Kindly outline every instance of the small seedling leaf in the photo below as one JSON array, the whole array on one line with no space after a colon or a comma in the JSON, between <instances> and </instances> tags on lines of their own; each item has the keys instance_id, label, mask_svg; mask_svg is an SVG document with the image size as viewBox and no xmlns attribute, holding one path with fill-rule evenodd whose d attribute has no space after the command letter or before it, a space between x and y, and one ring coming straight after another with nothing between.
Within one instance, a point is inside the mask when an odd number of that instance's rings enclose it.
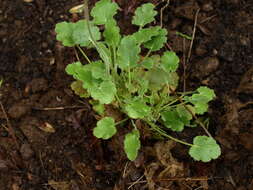
<instances>
[{"instance_id":1,"label":"small seedling leaf","mask_svg":"<svg viewBox=\"0 0 253 190\"><path fill-rule=\"evenodd\" d=\"M131 36L134 36L138 44L140 44L150 41L154 36L158 36L160 32L161 29L162 31L162 28L158 26L154 26L156 27L145 28L138 31Z\"/></svg>"},{"instance_id":2,"label":"small seedling leaf","mask_svg":"<svg viewBox=\"0 0 253 190\"><path fill-rule=\"evenodd\" d=\"M205 96L208 100L209 101L213 100L215 97L215 95L214 90L211 89L205 86L202 86L200 87L196 90L200 93L198 94Z\"/></svg>"},{"instance_id":3,"label":"small seedling leaf","mask_svg":"<svg viewBox=\"0 0 253 190\"><path fill-rule=\"evenodd\" d=\"M94 40L96 41L100 40L101 36L99 29L97 26L92 25L92 23L90 23L90 28L92 35L93 39L91 37L88 29L87 22L88 21L82 20L77 21L79 22L74 23L73 30L73 39L75 44L79 44L81 46L85 47L89 47L91 45L91 41Z\"/></svg>"},{"instance_id":4,"label":"small seedling leaf","mask_svg":"<svg viewBox=\"0 0 253 190\"><path fill-rule=\"evenodd\" d=\"M140 141L139 139L140 135L138 130L134 130L130 133L129 133L125 136L124 143L124 148L125 152L127 155L128 159L132 161L135 160L138 154L138 150L140 149L141 145Z\"/></svg>"},{"instance_id":5,"label":"small seedling leaf","mask_svg":"<svg viewBox=\"0 0 253 190\"><path fill-rule=\"evenodd\" d=\"M167 36L167 30L163 29L160 29L159 32L159 34L151 38L151 40L150 40L145 43L144 42L144 47L152 51L157 51L161 49L164 45L165 42L166 44L167 39L166 34Z\"/></svg>"},{"instance_id":6,"label":"small seedling leaf","mask_svg":"<svg viewBox=\"0 0 253 190\"><path fill-rule=\"evenodd\" d=\"M115 126L115 122L113 118L111 117L106 117L102 119L97 122L97 126L93 129L93 135L97 137L97 138L101 138L105 140L106 140L112 137L117 131L117 130Z\"/></svg>"},{"instance_id":7,"label":"small seedling leaf","mask_svg":"<svg viewBox=\"0 0 253 190\"><path fill-rule=\"evenodd\" d=\"M79 71L83 69L83 64L82 66L81 62L75 62L71 64L68 64L66 68L65 69L66 73L70 75L72 75L76 80L77 74L78 76Z\"/></svg>"},{"instance_id":8,"label":"small seedling leaf","mask_svg":"<svg viewBox=\"0 0 253 190\"><path fill-rule=\"evenodd\" d=\"M106 69L105 64L101 61L95 61L97 62L92 62L92 63L87 66L89 66L92 73L92 77L94 77L96 79L105 79L106 75Z\"/></svg>"},{"instance_id":9,"label":"small seedling leaf","mask_svg":"<svg viewBox=\"0 0 253 190\"><path fill-rule=\"evenodd\" d=\"M56 38L57 40L62 42L63 45L68 47L72 47L76 44L75 43L72 36L73 31L74 23L62 22L61 23L57 23L55 28L56 34L57 32Z\"/></svg>"},{"instance_id":10,"label":"small seedling leaf","mask_svg":"<svg viewBox=\"0 0 253 190\"><path fill-rule=\"evenodd\" d=\"M96 100L97 100L102 104L109 104L114 100L115 92L116 94L116 89L115 84L111 81L107 80L109 81L103 81L101 84L90 89L91 96Z\"/></svg>"},{"instance_id":11,"label":"small seedling leaf","mask_svg":"<svg viewBox=\"0 0 253 190\"><path fill-rule=\"evenodd\" d=\"M208 162L212 160L210 159L216 159L220 156L221 152L220 146L219 146L213 138L205 136L196 136L193 141L193 145L190 149L189 152L190 156L194 158L195 160L199 161Z\"/></svg>"},{"instance_id":12,"label":"small seedling leaf","mask_svg":"<svg viewBox=\"0 0 253 190\"><path fill-rule=\"evenodd\" d=\"M121 37L120 32L120 28L114 23L116 22L108 22L105 26L105 30L103 34L103 35L105 38L106 43L110 46L117 47L120 41Z\"/></svg>"},{"instance_id":13,"label":"small seedling leaf","mask_svg":"<svg viewBox=\"0 0 253 190\"><path fill-rule=\"evenodd\" d=\"M151 3L147 3L145 4L144 4L136 9L135 14L132 21L132 24L138 25L138 26L142 27L151 22L155 20L155 16L157 15L157 11L154 10L155 6Z\"/></svg>"},{"instance_id":14,"label":"small seedling leaf","mask_svg":"<svg viewBox=\"0 0 253 190\"><path fill-rule=\"evenodd\" d=\"M110 0L101 0L96 3L94 8L91 11L91 15L94 19L94 23L100 25L106 24L112 20L114 15L116 14L118 9L119 9L118 5Z\"/></svg>"},{"instance_id":15,"label":"small seedling leaf","mask_svg":"<svg viewBox=\"0 0 253 190\"><path fill-rule=\"evenodd\" d=\"M164 121L165 126L169 128L173 131L181 132L184 128L184 123L181 119L177 112L174 110L170 110L172 111L167 111L162 113L161 116L162 116L162 120Z\"/></svg>"},{"instance_id":16,"label":"small seedling leaf","mask_svg":"<svg viewBox=\"0 0 253 190\"><path fill-rule=\"evenodd\" d=\"M146 74L145 79L149 81L150 88L154 90L159 90L165 86L163 85L168 85L173 89L175 89L177 87L178 83L178 77L177 73L172 72L170 73L165 72L163 69L159 68L153 68L146 72Z\"/></svg>"},{"instance_id":17,"label":"small seedling leaf","mask_svg":"<svg viewBox=\"0 0 253 190\"><path fill-rule=\"evenodd\" d=\"M130 68L136 67L139 59L139 54L141 50L139 46L140 45L137 45L135 38L131 36L127 36L122 39L117 52L118 56L118 63L120 68L123 69L127 70Z\"/></svg>"},{"instance_id":18,"label":"small seedling leaf","mask_svg":"<svg viewBox=\"0 0 253 190\"><path fill-rule=\"evenodd\" d=\"M151 69L153 67L154 61L152 58L149 57L147 58L143 61L141 63L143 67L147 69Z\"/></svg>"},{"instance_id":19,"label":"small seedling leaf","mask_svg":"<svg viewBox=\"0 0 253 190\"><path fill-rule=\"evenodd\" d=\"M175 52L170 51L166 51L161 58L161 65L163 69L167 72L175 72L177 69L179 65L179 59Z\"/></svg>"},{"instance_id":20,"label":"small seedling leaf","mask_svg":"<svg viewBox=\"0 0 253 190\"><path fill-rule=\"evenodd\" d=\"M139 100L135 100L137 101L134 101L130 103L125 106L125 109L129 117L134 118L134 119L143 118L149 115L151 111L151 108L148 106L143 102Z\"/></svg>"}]
</instances>

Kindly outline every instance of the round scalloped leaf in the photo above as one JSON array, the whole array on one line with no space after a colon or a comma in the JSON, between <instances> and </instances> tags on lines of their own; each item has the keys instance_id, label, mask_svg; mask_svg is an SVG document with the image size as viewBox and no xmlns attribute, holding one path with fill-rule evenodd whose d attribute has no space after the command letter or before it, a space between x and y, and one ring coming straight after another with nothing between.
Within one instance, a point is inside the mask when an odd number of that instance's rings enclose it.
<instances>
[{"instance_id":1,"label":"round scalloped leaf","mask_svg":"<svg viewBox=\"0 0 253 190\"><path fill-rule=\"evenodd\" d=\"M97 137L97 138L101 138L105 140L111 138L117 131L116 127L115 126L115 122L113 118L111 117L106 117L102 119L97 122L97 126L93 129L93 135Z\"/></svg>"},{"instance_id":2,"label":"round scalloped leaf","mask_svg":"<svg viewBox=\"0 0 253 190\"><path fill-rule=\"evenodd\" d=\"M115 84L111 81L107 80L109 81L104 81L99 85L95 86L90 89L89 90L91 94L91 97L98 101L102 104L109 104L114 100L115 92L116 94L116 89Z\"/></svg>"},{"instance_id":3,"label":"round scalloped leaf","mask_svg":"<svg viewBox=\"0 0 253 190\"><path fill-rule=\"evenodd\" d=\"M145 102L139 101L135 101L131 102L132 103L126 105L125 109L129 117L136 119L141 118L143 118L149 115L151 111L151 108L144 103Z\"/></svg>"},{"instance_id":4,"label":"round scalloped leaf","mask_svg":"<svg viewBox=\"0 0 253 190\"><path fill-rule=\"evenodd\" d=\"M167 111L162 113L161 116L162 116L162 120L163 120L166 127L171 129L173 131L181 132L184 128L184 123L181 119L176 111L172 110L171 111Z\"/></svg>"},{"instance_id":5,"label":"round scalloped leaf","mask_svg":"<svg viewBox=\"0 0 253 190\"><path fill-rule=\"evenodd\" d=\"M66 68L65 69L66 73L69 75L71 75L75 78L77 76L78 72L79 71L83 69L83 67L82 63L78 61L79 62L75 62L71 64L68 64Z\"/></svg>"},{"instance_id":6,"label":"round scalloped leaf","mask_svg":"<svg viewBox=\"0 0 253 190\"><path fill-rule=\"evenodd\" d=\"M79 20L78 22L74 23L73 30L72 38L73 38L75 44L80 44L80 46L87 47L91 45L91 39L89 31L87 25L87 21L85 20ZM97 41L100 40L101 36L100 31L98 27L91 24L90 25L90 29L92 34L93 40Z\"/></svg>"},{"instance_id":7,"label":"round scalloped leaf","mask_svg":"<svg viewBox=\"0 0 253 190\"><path fill-rule=\"evenodd\" d=\"M198 104L197 102L194 106L196 115L197 114L200 114L201 115L208 111L208 105L209 104L200 102Z\"/></svg>"},{"instance_id":8,"label":"round scalloped leaf","mask_svg":"<svg viewBox=\"0 0 253 190\"><path fill-rule=\"evenodd\" d=\"M134 36L138 44L141 44L149 41L153 38L152 37L159 35L159 33L162 28L160 26L156 26L154 27L144 28L140 30L139 30L132 35L133 36Z\"/></svg>"},{"instance_id":9,"label":"round scalloped leaf","mask_svg":"<svg viewBox=\"0 0 253 190\"><path fill-rule=\"evenodd\" d=\"M204 96L209 100L207 101L210 101L215 98L215 95L214 90L211 89L205 86L202 86L197 89L197 90L199 93L200 94Z\"/></svg>"},{"instance_id":10,"label":"round scalloped leaf","mask_svg":"<svg viewBox=\"0 0 253 190\"><path fill-rule=\"evenodd\" d=\"M196 136L193 141L193 146L190 148L189 153L191 157L198 161L208 162L212 160L212 159L216 159L220 156L221 152L220 146L219 146L213 138L205 136Z\"/></svg>"},{"instance_id":11,"label":"round scalloped leaf","mask_svg":"<svg viewBox=\"0 0 253 190\"><path fill-rule=\"evenodd\" d=\"M166 51L161 58L161 67L167 72L175 72L177 69L179 65L179 59L175 52L170 51Z\"/></svg>"},{"instance_id":12,"label":"round scalloped leaf","mask_svg":"<svg viewBox=\"0 0 253 190\"><path fill-rule=\"evenodd\" d=\"M167 30L165 29L159 29L159 31L158 35L152 37L151 40L148 41L144 43L144 47L152 51L157 51L161 49L164 45L165 42L166 44L167 38Z\"/></svg>"},{"instance_id":13,"label":"round scalloped leaf","mask_svg":"<svg viewBox=\"0 0 253 190\"><path fill-rule=\"evenodd\" d=\"M93 20L95 24L99 24L100 25L105 24L111 21L112 20L114 15L116 14L119 7L116 3L112 2L110 1L112 0L101 0L96 3L94 8L91 11L91 16L95 19Z\"/></svg>"},{"instance_id":14,"label":"round scalloped leaf","mask_svg":"<svg viewBox=\"0 0 253 190\"><path fill-rule=\"evenodd\" d=\"M89 66L92 73L92 77L94 77L96 79L105 79L106 77L106 69L105 64L101 61L97 61L90 63Z\"/></svg>"},{"instance_id":15,"label":"round scalloped leaf","mask_svg":"<svg viewBox=\"0 0 253 190\"><path fill-rule=\"evenodd\" d=\"M138 152L139 148L140 150L141 144L139 139L140 135L138 130L134 130L130 133L129 133L125 136L124 143L124 149L127 155L128 159L132 161L135 160L138 154Z\"/></svg>"},{"instance_id":16,"label":"round scalloped leaf","mask_svg":"<svg viewBox=\"0 0 253 190\"><path fill-rule=\"evenodd\" d=\"M142 27L151 22L155 20L155 18L153 18L157 15L157 11L154 10L155 6L151 3L148 3L144 4L136 9L135 14L132 21L132 24L138 25L138 26Z\"/></svg>"},{"instance_id":17,"label":"round scalloped leaf","mask_svg":"<svg viewBox=\"0 0 253 190\"><path fill-rule=\"evenodd\" d=\"M55 30L57 34L56 38L57 40L62 42L63 45L69 47L73 47L75 44L74 39L73 41L72 35L73 31L74 23L62 22L61 23L57 23L55 29Z\"/></svg>"}]
</instances>

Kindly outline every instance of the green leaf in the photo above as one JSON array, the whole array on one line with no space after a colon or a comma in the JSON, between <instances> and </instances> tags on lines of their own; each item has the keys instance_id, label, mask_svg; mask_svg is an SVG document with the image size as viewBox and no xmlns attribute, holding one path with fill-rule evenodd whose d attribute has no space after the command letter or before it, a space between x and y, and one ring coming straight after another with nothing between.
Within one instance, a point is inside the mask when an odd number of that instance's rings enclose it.
<instances>
[{"instance_id":1,"label":"green leaf","mask_svg":"<svg viewBox=\"0 0 253 190\"><path fill-rule=\"evenodd\" d=\"M92 75L91 71L88 70L84 67L83 69L78 71L77 79L83 82L83 88L87 89L91 88L97 84L97 80L96 82L92 76Z\"/></svg>"},{"instance_id":2,"label":"green leaf","mask_svg":"<svg viewBox=\"0 0 253 190\"><path fill-rule=\"evenodd\" d=\"M169 128L173 131L181 132L184 128L184 123L179 116L179 115L175 110L171 110L169 111L164 112L160 115L162 116L162 120L164 121L165 126Z\"/></svg>"},{"instance_id":3,"label":"green leaf","mask_svg":"<svg viewBox=\"0 0 253 190\"><path fill-rule=\"evenodd\" d=\"M117 131L117 130L115 126L115 122L113 118L111 117L106 117L102 119L97 122L97 126L93 129L93 135L97 137L97 138L101 138L105 140L106 140L112 137Z\"/></svg>"},{"instance_id":4,"label":"green leaf","mask_svg":"<svg viewBox=\"0 0 253 190\"><path fill-rule=\"evenodd\" d=\"M197 90L199 93L200 94L206 97L208 101L210 101L214 99L215 97L215 95L214 90L211 89L205 86L202 86L197 89Z\"/></svg>"},{"instance_id":5,"label":"green leaf","mask_svg":"<svg viewBox=\"0 0 253 190\"><path fill-rule=\"evenodd\" d=\"M157 15L157 11L154 10L155 6L151 3L148 3L144 4L136 9L135 14L132 21L132 24L138 25L138 26L142 27L151 22L155 20L155 18L153 18Z\"/></svg>"},{"instance_id":6,"label":"green leaf","mask_svg":"<svg viewBox=\"0 0 253 190\"><path fill-rule=\"evenodd\" d=\"M105 30L103 34L105 38L106 43L110 46L117 47L119 43L121 38L120 33L120 28L114 23L116 22L110 22L105 25Z\"/></svg>"},{"instance_id":7,"label":"green leaf","mask_svg":"<svg viewBox=\"0 0 253 190\"><path fill-rule=\"evenodd\" d=\"M74 23L73 30L73 39L75 44L79 44L80 46L87 47L91 45L91 43L92 39L91 39L89 31L87 25L87 21L85 20L79 20L78 22ZM91 24L90 22L90 29L92 34L93 40L97 41L101 39L101 35L98 27Z\"/></svg>"},{"instance_id":8,"label":"green leaf","mask_svg":"<svg viewBox=\"0 0 253 190\"><path fill-rule=\"evenodd\" d=\"M68 64L66 68L65 69L66 73L69 75L71 75L76 79L77 76L79 71L83 69L83 64L82 66L81 62L75 62L71 64Z\"/></svg>"},{"instance_id":9,"label":"green leaf","mask_svg":"<svg viewBox=\"0 0 253 190\"><path fill-rule=\"evenodd\" d=\"M154 62L152 58L148 57L146 59L141 62L141 65L145 68L147 69L151 69L153 66Z\"/></svg>"},{"instance_id":10,"label":"green leaf","mask_svg":"<svg viewBox=\"0 0 253 190\"><path fill-rule=\"evenodd\" d=\"M90 69L90 65L83 65L79 62L75 62L75 63L67 65L66 69L67 74L71 75L77 80L79 80L83 82L83 88L87 89L91 88L96 85L99 84L99 81L93 77L92 78L92 73Z\"/></svg>"},{"instance_id":11,"label":"green leaf","mask_svg":"<svg viewBox=\"0 0 253 190\"><path fill-rule=\"evenodd\" d=\"M175 52L170 51L166 51L161 58L161 67L167 72L175 72L177 69L179 65L179 59L177 55L176 56Z\"/></svg>"},{"instance_id":12,"label":"green leaf","mask_svg":"<svg viewBox=\"0 0 253 190\"><path fill-rule=\"evenodd\" d=\"M151 111L151 108L148 106L143 102L139 100L138 100L131 102L125 106L125 109L129 117L136 119L140 118L141 119L149 115Z\"/></svg>"},{"instance_id":13,"label":"green leaf","mask_svg":"<svg viewBox=\"0 0 253 190\"><path fill-rule=\"evenodd\" d=\"M95 61L97 62L92 62L92 63L87 66L89 66L92 73L92 77L96 78L97 79L105 79L106 77L106 69L105 64L101 61Z\"/></svg>"},{"instance_id":14,"label":"green leaf","mask_svg":"<svg viewBox=\"0 0 253 190\"><path fill-rule=\"evenodd\" d=\"M220 156L221 152L220 146L219 146L213 138L205 136L196 136L193 141L193 145L190 149L189 152L190 156L194 158L195 160L199 161L208 162L212 160L210 159L216 159Z\"/></svg>"},{"instance_id":15,"label":"green leaf","mask_svg":"<svg viewBox=\"0 0 253 190\"><path fill-rule=\"evenodd\" d=\"M195 107L195 113L198 114L203 114L208 111L208 104L207 103L199 102L200 103L195 103L194 109Z\"/></svg>"},{"instance_id":16,"label":"green leaf","mask_svg":"<svg viewBox=\"0 0 253 190\"><path fill-rule=\"evenodd\" d=\"M104 81L99 85L97 86L93 86L93 88L89 89L90 92L93 99L97 100L102 104L110 104L114 99L114 97L116 93L116 88L115 84L111 81L107 80L109 81Z\"/></svg>"},{"instance_id":17,"label":"green leaf","mask_svg":"<svg viewBox=\"0 0 253 190\"><path fill-rule=\"evenodd\" d=\"M160 56L158 55L153 55L150 57L148 57L144 59L141 63L141 64L144 68L149 69L153 68L154 65L158 65L160 62Z\"/></svg>"},{"instance_id":18,"label":"green leaf","mask_svg":"<svg viewBox=\"0 0 253 190\"><path fill-rule=\"evenodd\" d=\"M191 121L193 117L191 113L187 110L185 106L181 105L177 105L176 110L181 120L185 125L189 125L190 123L190 119ZM186 105L188 109L192 110L193 114L194 113L193 111L193 107L189 105Z\"/></svg>"},{"instance_id":19,"label":"green leaf","mask_svg":"<svg viewBox=\"0 0 253 190\"><path fill-rule=\"evenodd\" d=\"M157 26L153 27L151 27L142 29L134 33L132 36L135 37L136 40L138 44L140 44L150 41L154 36L158 36L160 32L162 29L161 27Z\"/></svg>"},{"instance_id":20,"label":"green leaf","mask_svg":"<svg viewBox=\"0 0 253 190\"><path fill-rule=\"evenodd\" d=\"M117 52L118 56L118 64L121 69L127 69L132 68L137 66L137 63L139 59L139 54L141 50L139 46L140 45L137 45L135 38L131 36L125 36L121 41Z\"/></svg>"},{"instance_id":21,"label":"green leaf","mask_svg":"<svg viewBox=\"0 0 253 190\"><path fill-rule=\"evenodd\" d=\"M167 38L167 30L163 29L159 29L159 35L157 35L151 38L151 40L147 41L149 42L144 43L144 47L147 48L152 51L156 51L161 49L164 45L165 42L166 44Z\"/></svg>"},{"instance_id":22,"label":"green leaf","mask_svg":"<svg viewBox=\"0 0 253 190\"><path fill-rule=\"evenodd\" d=\"M104 114L105 110L105 109L104 105L99 103L99 102L94 100L90 100L89 102L92 106L93 110L97 112L98 114L102 116Z\"/></svg>"},{"instance_id":23,"label":"green leaf","mask_svg":"<svg viewBox=\"0 0 253 190\"><path fill-rule=\"evenodd\" d=\"M62 42L63 45L69 47L73 47L75 44L74 39L73 41L72 35L73 31L74 23L62 22L61 23L57 23L55 29L57 35L56 38L57 40Z\"/></svg>"},{"instance_id":24,"label":"green leaf","mask_svg":"<svg viewBox=\"0 0 253 190\"><path fill-rule=\"evenodd\" d=\"M140 135L138 130L134 130L130 133L129 133L125 136L124 143L124 149L127 155L128 159L132 161L135 160L138 154L138 150L140 149L141 145L139 138L140 138Z\"/></svg>"},{"instance_id":25,"label":"green leaf","mask_svg":"<svg viewBox=\"0 0 253 190\"><path fill-rule=\"evenodd\" d=\"M110 0L101 0L96 3L94 8L91 11L91 15L94 19L94 23L100 25L105 24L109 22L113 19L113 17L117 12L118 8L119 9L118 5Z\"/></svg>"},{"instance_id":26,"label":"green leaf","mask_svg":"<svg viewBox=\"0 0 253 190\"><path fill-rule=\"evenodd\" d=\"M208 88L209 87L199 87L197 90L198 93L196 94L194 94L190 97L184 97L184 100L191 102L194 106L196 115L197 114L201 114L205 113L208 109L208 102L212 100L215 96L215 94L213 90Z\"/></svg>"},{"instance_id":27,"label":"green leaf","mask_svg":"<svg viewBox=\"0 0 253 190\"><path fill-rule=\"evenodd\" d=\"M145 78L149 81L150 88L154 90L159 90L168 85L171 86L172 89L174 89L176 88L178 84L178 80L179 78L177 74L173 72L172 73L168 73L163 70L164 69L158 68L153 68L146 72Z\"/></svg>"},{"instance_id":28,"label":"green leaf","mask_svg":"<svg viewBox=\"0 0 253 190\"><path fill-rule=\"evenodd\" d=\"M191 120L193 117L189 110L192 110L191 111L194 115L194 110L192 106L190 105L184 105L186 106L181 105L177 105L176 109L180 117L184 117L188 119L189 120ZM188 111L187 108L189 109Z\"/></svg>"}]
</instances>

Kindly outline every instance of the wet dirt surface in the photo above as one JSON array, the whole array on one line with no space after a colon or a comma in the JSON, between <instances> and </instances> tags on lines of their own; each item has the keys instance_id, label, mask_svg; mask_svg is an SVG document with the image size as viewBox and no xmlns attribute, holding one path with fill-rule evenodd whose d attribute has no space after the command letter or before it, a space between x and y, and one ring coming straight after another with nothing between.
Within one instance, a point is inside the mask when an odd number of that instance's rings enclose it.
<instances>
[{"instance_id":1,"label":"wet dirt surface","mask_svg":"<svg viewBox=\"0 0 253 190\"><path fill-rule=\"evenodd\" d=\"M150 134L143 129L143 146L138 157L135 162L128 162L122 150L123 134L128 131L127 127L110 141L100 141L93 137L92 130L96 122L95 116L88 102L75 96L69 86L72 80L64 71L65 66L75 60L75 49L65 48L55 40L54 25L62 20L73 21L78 20L82 15L69 15L68 10L74 6L80 4L81 0L34 0L30 3L22 0L0 0L0 76L4 81L0 91L0 190L41 190L45 189L54 190L118 190L133 189L140 190L144 189L159 190L171 189L180 190L192 189L231 190L253 190L253 105L253 2L249 0L192 0L187 2L182 0L160 1L156 0L144 1L129 1L117 0L122 10L117 17L123 32L126 34L136 29L129 24L133 12L138 5L144 2L151 2L155 3L160 14L157 17L157 24L161 23L169 32L167 48L175 50L181 58L181 89L191 90L201 85L207 85L215 90L217 97L212 104L209 112L210 122L209 130L222 146L222 156L218 159L209 163L194 162L187 154L187 150L184 146L170 142L149 140ZM189 141L194 134L202 134L199 129L186 131L179 136ZM195 37L191 48L191 41L177 35L176 31L192 36L195 21L196 25ZM93 0L91 6L97 1ZM161 18L161 9L163 13Z\"/></svg>"}]
</instances>

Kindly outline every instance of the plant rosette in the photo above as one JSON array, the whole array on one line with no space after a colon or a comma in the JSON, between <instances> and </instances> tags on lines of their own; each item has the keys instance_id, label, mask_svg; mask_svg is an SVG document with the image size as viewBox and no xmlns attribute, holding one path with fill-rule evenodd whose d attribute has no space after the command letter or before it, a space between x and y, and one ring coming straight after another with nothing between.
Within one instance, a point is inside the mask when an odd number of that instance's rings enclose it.
<instances>
[{"instance_id":1,"label":"plant rosette","mask_svg":"<svg viewBox=\"0 0 253 190\"><path fill-rule=\"evenodd\" d=\"M77 47L86 60L87 64L82 64L79 60L67 66L66 69L67 74L71 75L75 80L70 86L76 94L83 98L91 98L93 109L100 115L100 119L93 131L94 136L105 140L109 139L120 130L119 123L128 122L132 124L133 130L125 135L124 144L124 149L129 160L135 160L141 146L140 133L135 125L135 120L141 120L149 125L151 130L155 131L162 136L186 145L190 147L189 151L189 155L198 161L208 162L212 159L218 158L221 153L219 146L213 138L209 136L196 136L193 140L193 144L188 143L175 138L169 135L168 131L182 132L185 127L197 127L196 123L197 116L202 115L208 111L208 103L215 98L214 91L204 86L199 87L196 91L181 93L176 91L178 85L179 77L176 72L179 66L180 61L175 52L169 51L165 51L161 54L155 54L155 52L162 49L167 40L167 30L158 26L150 26L157 14L154 4L148 3L144 4L137 8L132 20L132 24L139 27L137 31L130 35L121 35L120 30L114 17L119 9L118 5L110 0L100 0L95 4L90 13L92 18L90 20L87 13L84 19L77 22L62 22L57 24L55 28L57 40L61 41L64 46L71 47ZM111 105L125 115L125 120L116 122L114 118L106 116L105 111L105 105ZM90 60L82 48L95 48L99 55L100 59L96 60ZM88 9L86 1L81 7L87 12ZM98 29L103 25L103 30ZM146 55L142 56L145 51Z\"/></svg>"}]
</instances>

